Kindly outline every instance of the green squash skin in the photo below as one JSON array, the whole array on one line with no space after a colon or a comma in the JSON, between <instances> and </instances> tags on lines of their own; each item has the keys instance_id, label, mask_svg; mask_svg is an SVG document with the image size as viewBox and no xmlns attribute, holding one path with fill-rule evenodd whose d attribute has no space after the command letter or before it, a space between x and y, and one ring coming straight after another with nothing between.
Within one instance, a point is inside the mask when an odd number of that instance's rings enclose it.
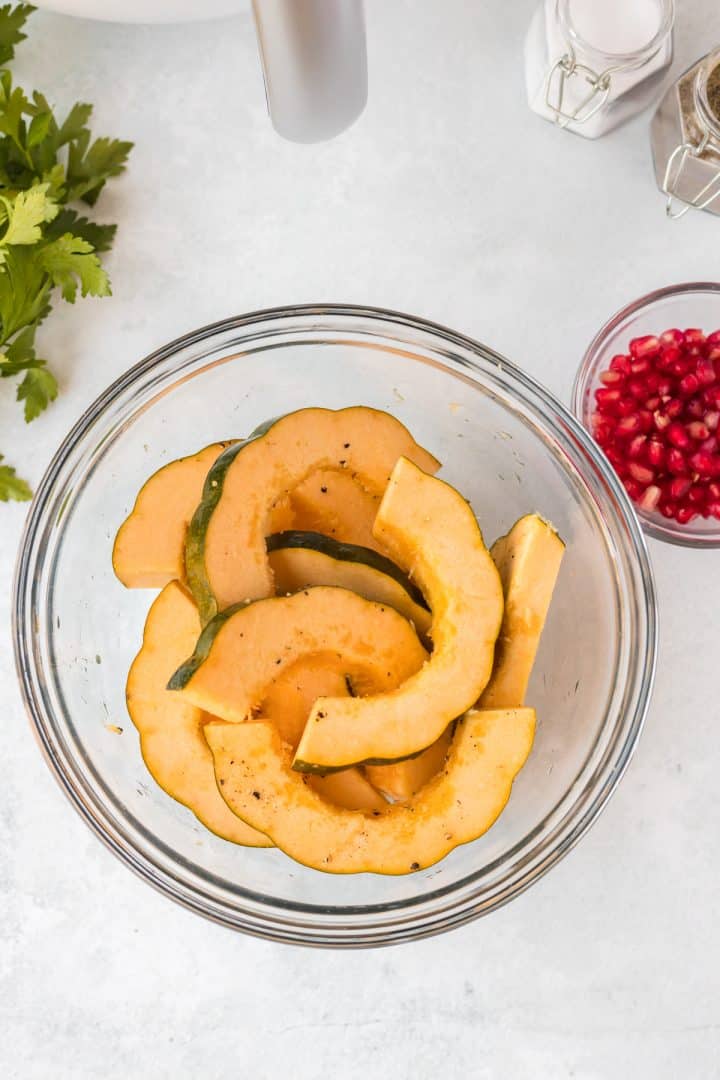
<instances>
[{"instance_id":1,"label":"green squash skin","mask_svg":"<svg viewBox=\"0 0 720 1080\"><path fill-rule=\"evenodd\" d=\"M315 550L339 561L345 561L364 565L383 574L397 582L408 594L414 602L426 610L430 610L421 591L401 568L389 558L372 549L346 542L338 541L324 534L312 531L290 530L267 536L266 547L268 553L287 548Z\"/></svg>"},{"instance_id":2,"label":"green squash skin","mask_svg":"<svg viewBox=\"0 0 720 1080\"><path fill-rule=\"evenodd\" d=\"M292 765L292 770L309 775L324 775L342 770L348 766L319 766L296 758ZM357 767L368 765L381 766L395 764L402 761L412 760L422 755L432 744L401 758L386 759L382 758L369 758L357 763ZM453 731L453 738L457 724L463 717L461 716L452 721ZM350 696L357 696L352 691Z\"/></svg>"},{"instance_id":3,"label":"green squash skin","mask_svg":"<svg viewBox=\"0 0 720 1080\"><path fill-rule=\"evenodd\" d=\"M267 433L280 417L275 417L259 425L247 439L229 446L216 460L207 475L201 500L188 527L185 549L185 566L186 582L198 608L202 625L207 625L218 613L218 607L207 576L204 557L205 537L212 516L221 497L227 471L237 455L243 448Z\"/></svg>"},{"instance_id":4,"label":"green squash skin","mask_svg":"<svg viewBox=\"0 0 720 1080\"><path fill-rule=\"evenodd\" d=\"M208 657L210 650L219 631L229 618L242 609L246 608L252 601L246 601L234 605L215 615L204 627L197 642L192 656L181 665L173 674L167 684L167 690L182 690Z\"/></svg>"}]
</instances>

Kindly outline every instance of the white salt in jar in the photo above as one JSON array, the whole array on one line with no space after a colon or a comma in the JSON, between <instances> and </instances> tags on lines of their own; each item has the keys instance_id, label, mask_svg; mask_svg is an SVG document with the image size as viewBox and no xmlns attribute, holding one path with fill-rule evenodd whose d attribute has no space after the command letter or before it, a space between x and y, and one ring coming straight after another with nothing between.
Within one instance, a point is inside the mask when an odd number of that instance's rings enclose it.
<instances>
[{"instance_id":1,"label":"white salt in jar","mask_svg":"<svg viewBox=\"0 0 720 1080\"><path fill-rule=\"evenodd\" d=\"M589 138L596 138L625 121L650 104L661 80L672 59L673 0L543 0L532 20L525 43L525 70L528 101L534 112L566 129Z\"/></svg>"}]
</instances>

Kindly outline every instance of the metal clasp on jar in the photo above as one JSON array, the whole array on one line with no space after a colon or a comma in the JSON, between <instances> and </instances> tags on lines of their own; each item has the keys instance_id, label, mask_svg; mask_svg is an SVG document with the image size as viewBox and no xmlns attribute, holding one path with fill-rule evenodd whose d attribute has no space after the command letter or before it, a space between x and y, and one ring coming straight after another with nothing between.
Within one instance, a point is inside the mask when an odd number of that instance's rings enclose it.
<instances>
[{"instance_id":1,"label":"metal clasp on jar","mask_svg":"<svg viewBox=\"0 0 720 1080\"><path fill-rule=\"evenodd\" d=\"M607 102L610 92L610 72L598 73L586 65L579 63L572 54L566 52L553 66L548 74L546 85L545 104L552 113L558 126L565 128L571 123L582 124L591 119ZM567 80L576 76L584 78L591 88L587 94L572 112L565 111L563 107ZM557 89L555 101L551 100L553 89Z\"/></svg>"},{"instance_id":2,"label":"metal clasp on jar","mask_svg":"<svg viewBox=\"0 0 720 1080\"><path fill-rule=\"evenodd\" d=\"M666 208L666 215L673 220L679 219L692 209L705 210L720 194L720 170L690 199L682 197L677 190L679 182L688 160L700 158L709 144L710 135L706 132L699 144L685 142L678 145L668 159L663 181L662 190L667 197ZM676 209L676 204L680 204L681 209Z\"/></svg>"}]
</instances>

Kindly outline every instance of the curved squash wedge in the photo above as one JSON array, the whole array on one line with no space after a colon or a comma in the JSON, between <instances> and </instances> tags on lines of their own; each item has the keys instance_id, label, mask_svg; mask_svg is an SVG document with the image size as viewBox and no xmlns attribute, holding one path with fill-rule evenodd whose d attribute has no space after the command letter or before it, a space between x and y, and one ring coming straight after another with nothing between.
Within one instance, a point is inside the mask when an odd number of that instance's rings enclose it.
<instances>
[{"instance_id":1,"label":"curved squash wedge","mask_svg":"<svg viewBox=\"0 0 720 1080\"><path fill-rule=\"evenodd\" d=\"M188 526L202 495L203 487L210 468L224 450L236 443L235 439L210 445L196 453L169 463L153 474L141 488L132 510L118 530L113 549L112 562L115 575L127 588L161 588L173 580L183 580L185 573L185 540ZM273 507L271 521L273 531L289 529L295 520L289 498L285 498Z\"/></svg>"},{"instance_id":2,"label":"curved squash wedge","mask_svg":"<svg viewBox=\"0 0 720 1080\"><path fill-rule=\"evenodd\" d=\"M292 770L290 752L270 722L239 725L215 723L206 726L205 735L214 758L216 775L224 797L233 811L271 838L289 856L310 867L337 874L364 872L404 874L433 865L455 847L479 837L494 823L509 798L513 780L525 762L532 745L535 721L533 709L471 711L459 721L444 770L405 806L391 805L384 811L369 814L328 806L308 784L309 778Z\"/></svg>"},{"instance_id":3,"label":"curved squash wedge","mask_svg":"<svg viewBox=\"0 0 720 1080\"><path fill-rule=\"evenodd\" d=\"M173 580L181 580L184 574L184 550L186 530L201 497L206 476L211 466L225 449L232 445L232 441L213 443L196 453L169 463L154 473L140 489L131 512L118 530L113 548L112 563L115 574L124 585L130 588L161 588Z\"/></svg>"},{"instance_id":4,"label":"curved squash wedge","mask_svg":"<svg viewBox=\"0 0 720 1080\"><path fill-rule=\"evenodd\" d=\"M349 692L342 663L334 653L301 659L285 670L269 687L266 695L259 708L258 719L271 719L282 738L292 749L296 747L313 704L317 698L327 694L341 696ZM327 800L348 809L369 811L386 808L387 803L359 769L351 768L322 776L313 776L311 786Z\"/></svg>"},{"instance_id":5,"label":"curved squash wedge","mask_svg":"<svg viewBox=\"0 0 720 1080\"><path fill-rule=\"evenodd\" d=\"M528 684L565 549L565 545L553 527L535 513L520 518L507 535L498 539L490 550L502 580L505 602L503 620L497 643L492 676L481 697L478 707L490 709L523 705Z\"/></svg>"},{"instance_id":6,"label":"curved squash wedge","mask_svg":"<svg viewBox=\"0 0 720 1080\"><path fill-rule=\"evenodd\" d=\"M485 545L474 514L465 499L448 484L424 472L404 457L396 463L377 516L373 532L395 559L421 587L433 612L433 654L423 668L396 689L361 699L320 698L311 713L296 754L294 767L305 772L362 763L381 764L413 755L436 741L451 721L474 705L491 676L495 643L503 614L503 597L499 574Z\"/></svg>"},{"instance_id":7,"label":"curved squash wedge","mask_svg":"<svg viewBox=\"0 0 720 1080\"><path fill-rule=\"evenodd\" d=\"M263 425L250 439L227 449L217 460L208 474L200 503L189 526L186 545L186 576L204 623L224 609L240 602L272 596L274 584L264 539L271 532L270 515L273 504L290 493L318 468L347 473L371 493L380 494L384 489L396 460L403 454L434 472L439 462L415 442L405 427L389 414L364 407L353 407L336 411L317 408L304 409Z\"/></svg>"},{"instance_id":8,"label":"curved squash wedge","mask_svg":"<svg viewBox=\"0 0 720 1080\"><path fill-rule=\"evenodd\" d=\"M376 551L359 545L339 542L332 538L318 533L294 530L274 534L266 538L266 546L278 593L292 593L314 585L335 585L355 592L367 599L391 606L413 622L420 634L427 635L433 618L420 591L396 564Z\"/></svg>"},{"instance_id":9,"label":"curved squash wedge","mask_svg":"<svg viewBox=\"0 0 720 1080\"><path fill-rule=\"evenodd\" d=\"M452 742L454 727L452 723L436 741L420 754L412 758L385 765L366 765L365 770L368 781L391 802L406 802L419 792L443 767Z\"/></svg>"},{"instance_id":10,"label":"curved squash wedge","mask_svg":"<svg viewBox=\"0 0 720 1080\"><path fill-rule=\"evenodd\" d=\"M343 663L343 674L349 677L358 693L397 686L421 667L427 655L410 623L391 607L373 603L345 589L319 586L285 597L273 597L239 606L217 615L201 634L192 657L175 672L167 686L185 700L228 721L242 722L254 716L273 682L299 660L328 655Z\"/></svg>"},{"instance_id":11,"label":"curved squash wedge","mask_svg":"<svg viewBox=\"0 0 720 1080\"><path fill-rule=\"evenodd\" d=\"M351 543L382 552L382 548L372 535L372 528L381 498L381 493L367 491L352 475L342 472L322 469L314 472L290 493L289 502L293 515L293 529L321 533L341 542Z\"/></svg>"},{"instance_id":12,"label":"curved squash wedge","mask_svg":"<svg viewBox=\"0 0 720 1080\"><path fill-rule=\"evenodd\" d=\"M196 639L201 627L196 606L176 581L165 587L155 600L147 617L142 646L130 669L126 694L128 712L140 735L141 751L147 767L159 785L168 795L187 806L205 826L218 836L237 844L258 847L272 846L266 838L233 814L220 796L214 774L212 758L203 734L204 724L212 717L165 690L168 676Z\"/></svg>"}]
</instances>

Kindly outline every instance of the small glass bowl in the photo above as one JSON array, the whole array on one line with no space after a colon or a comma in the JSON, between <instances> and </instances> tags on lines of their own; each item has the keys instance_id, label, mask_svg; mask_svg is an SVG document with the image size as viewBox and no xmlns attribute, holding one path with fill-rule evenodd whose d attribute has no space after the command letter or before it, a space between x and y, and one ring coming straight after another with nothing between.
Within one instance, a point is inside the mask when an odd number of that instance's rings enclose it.
<instances>
[{"instance_id":1,"label":"small glass bowl","mask_svg":"<svg viewBox=\"0 0 720 1080\"><path fill-rule=\"evenodd\" d=\"M326 306L276 309L227 320L175 340L126 372L99 397L64 440L38 489L21 546L14 599L14 632L17 664L27 708L49 766L71 802L96 834L135 872L179 903L224 925L283 942L351 947L399 943L453 927L494 909L522 892L565 855L600 813L628 764L641 730L653 681L656 647L655 593L644 538L624 491L606 459L570 413L526 374L483 345L433 324L395 313L368 308ZM480 839L457 849L440 863L410 876L330 875L307 869L277 851L240 848L211 834L187 810L163 793L146 770L125 706L124 685L153 593L126 589L114 578L111 565L112 539L146 477L161 465L219 439L246 435L263 419L309 405L337 408L361 403L394 412L443 463L441 473L470 499L490 543L525 513L536 509L554 522L568 547L527 697L539 715L535 745L499 821Z\"/></svg>"},{"instance_id":2,"label":"small glass bowl","mask_svg":"<svg viewBox=\"0 0 720 1080\"><path fill-rule=\"evenodd\" d=\"M636 337L660 333L670 328L699 328L708 333L720 328L720 282L695 282L666 287L652 292L630 304L612 316L596 335L587 349L575 380L572 398L572 410L587 430L592 431L591 416L595 409L594 394L600 383L599 375L608 368L614 354L627 353L629 341ZM681 546L711 548L720 546L720 520L697 518L686 526L655 512L649 512L636 505L634 509L646 533L655 538Z\"/></svg>"}]
</instances>

